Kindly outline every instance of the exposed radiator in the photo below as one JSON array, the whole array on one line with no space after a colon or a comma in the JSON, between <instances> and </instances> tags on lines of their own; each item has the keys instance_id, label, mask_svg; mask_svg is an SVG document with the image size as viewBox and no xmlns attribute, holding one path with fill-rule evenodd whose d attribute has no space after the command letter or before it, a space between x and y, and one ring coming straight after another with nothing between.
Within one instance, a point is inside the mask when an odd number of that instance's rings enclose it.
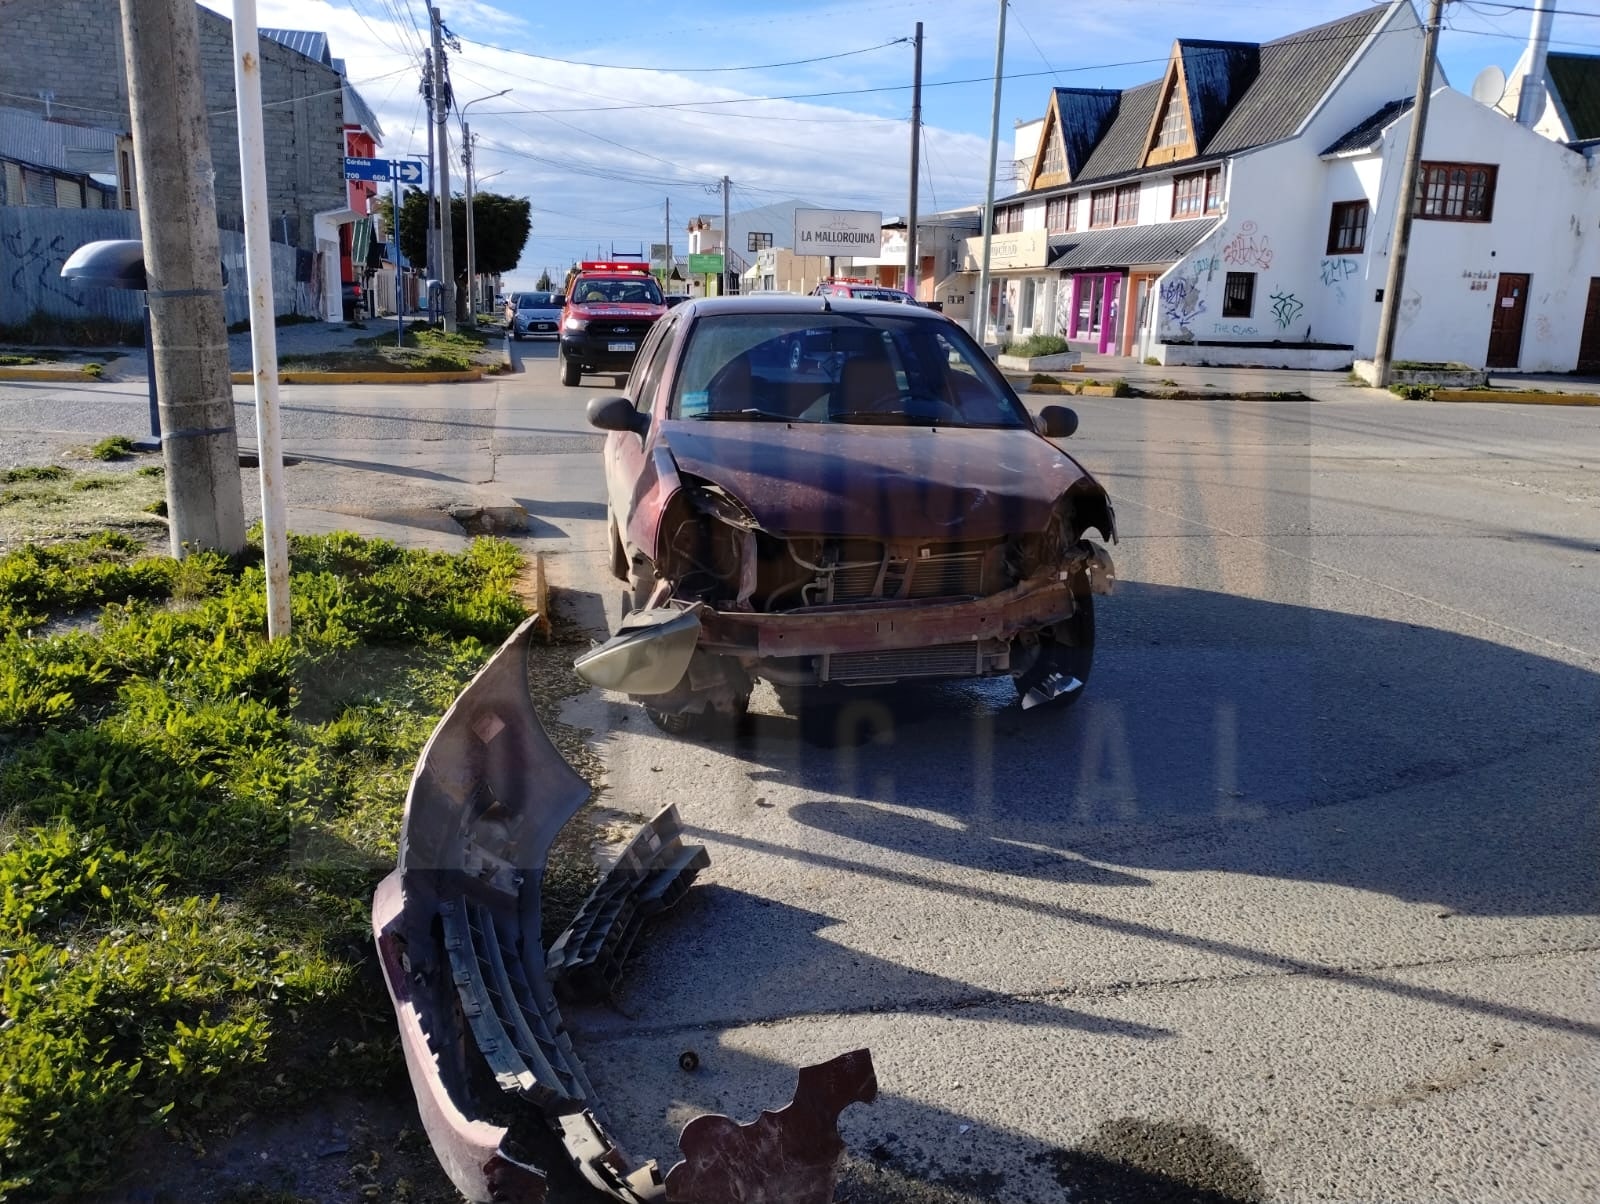
<instances>
[{"instance_id":1,"label":"exposed radiator","mask_svg":"<svg viewBox=\"0 0 1600 1204\"><path fill-rule=\"evenodd\" d=\"M976 596L981 594L984 554L981 550L956 554L938 555L909 561L911 576L909 597L922 599L959 596Z\"/></svg>"},{"instance_id":2,"label":"exposed radiator","mask_svg":"<svg viewBox=\"0 0 1600 1204\"><path fill-rule=\"evenodd\" d=\"M974 676L984 672L985 664L982 645L978 641L914 648L833 654L822 657L821 674L823 680L844 684L861 685L893 681L905 678Z\"/></svg>"}]
</instances>

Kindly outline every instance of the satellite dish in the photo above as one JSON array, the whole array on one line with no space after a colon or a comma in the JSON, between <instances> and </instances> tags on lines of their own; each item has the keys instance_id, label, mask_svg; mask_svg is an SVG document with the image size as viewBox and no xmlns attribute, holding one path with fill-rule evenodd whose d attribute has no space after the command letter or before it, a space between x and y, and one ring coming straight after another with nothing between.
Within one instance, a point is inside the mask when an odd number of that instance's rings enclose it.
<instances>
[{"instance_id":1,"label":"satellite dish","mask_svg":"<svg viewBox=\"0 0 1600 1204\"><path fill-rule=\"evenodd\" d=\"M1490 65L1481 70L1475 78L1470 90L1471 96L1480 103L1492 107L1498 104L1505 92L1506 78L1504 71L1496 65Z\"/></svg>"}]
</instances>

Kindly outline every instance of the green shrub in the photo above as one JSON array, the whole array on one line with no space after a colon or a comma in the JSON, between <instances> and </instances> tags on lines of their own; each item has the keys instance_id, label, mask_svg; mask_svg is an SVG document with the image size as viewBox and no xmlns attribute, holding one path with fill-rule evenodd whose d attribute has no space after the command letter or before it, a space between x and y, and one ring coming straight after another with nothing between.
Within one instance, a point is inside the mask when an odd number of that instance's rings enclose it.
<instances>
[{"instance_id":1,"label":"green shrub","mask_svg":"<svg viewBox=\"0 0 1600 1204\"><path fill-rule=\"evenodd\" d=\"M1004 349L1005 354L1027 358L1058 354L1070 350L1068 342L1058 336L1035 334L1020 342L1008 344Z\"/></svg>"},{"instance_id":2,"label":"green shrub","mask_svg":"<svg viewBox=\"0 0 1600 1204\"><path fill-rule=\"evenodd\" d=\"M92 378L99 379L104 376L105 369L105 365L95 362L91 362L83 365L81 370L83 374Z\"/></svg>"},{"instance_id":3,"label":"green shrub","mask_svg":"<svg viewBox=\"0 0 1600 1204\"><path fill-rule=\"evenodd\" d=\"M0 600L20 616L105 601L99 628L45 636L0 636L0 962L0 1196L74 1198L106 1183L127 1145L151 1125L193 1124L358 1082L393 1067L392 1025L375 1041L346 1037L375 1009L357 968L369 955L368 907L375 882L393 866L400 810L411 766L439 713L524 612L512 589L522 560L505 541L480 540L456 557L340 535L291 539L292 634L268 643L262 568L216 556L141 557L135 540L107 535L55 545L28 545L0 559Z\"/></svg>"},{"instance_id":4,"label":"green shrub","mask_svg":"<svg viewBox=\"0 0 1600 1204\"><path fill-rule=\"evenodd\" d=\"M105 461L124 459L132 455L134 450L132 440L122 435L107 436L90 448L90 454L93 458Z\"/></svg>"},{"instance_id":5,"label":"green shrub","mask_svg":"<svg viewBox=\"0 0 1600 1204\"><path fill-rule=\"evenodd\" d=\"M66 468L56 465L25 466L7 470L0 476L0 482L7 484L29 481L52 481L66 479L70 474Z\"/></svg>"}]
</instances>

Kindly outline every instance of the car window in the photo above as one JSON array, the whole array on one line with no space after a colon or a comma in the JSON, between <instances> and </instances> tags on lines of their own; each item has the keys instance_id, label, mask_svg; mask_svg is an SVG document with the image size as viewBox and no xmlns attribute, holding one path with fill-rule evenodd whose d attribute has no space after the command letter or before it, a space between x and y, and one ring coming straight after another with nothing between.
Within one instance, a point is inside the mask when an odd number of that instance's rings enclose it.
<instances>
[{"instance_id":1,"label":"car window","mask_svg":"<svg viewBox=\"0 0 1600 1204\"><path fill-rule=\"evenodd\" d=\"M684 419L950 426L1030 427L1029 418L996 370L966 333L936 321L891 315L831 314L714 314L699 319L682 337L685 345L671 397L671 417Z\"/></svg>"},{"instance_id":2,"label":"car window","mask_svg":"<svg viewBox=\"0 0 1600 1204\"><path fill-rule=\"evenodd\" d=\"M654 279L644 278L638 280L616 279L581 279L575 283L572 299L580 304L593 302L662 304L662 294Z\"/></svg>"},{"instance_id":3,"label":"car window","mask_svg":"<svg viewBox=\"0 0 1600 1204\"><path fill-rule=\"evenodd\" d=\"M640 413L647 414L651 412L665 366L670 356L676 318L668 317L653 326L637 359L628 386L627 396L631 398Z\"/></svg>"}]
</instances>

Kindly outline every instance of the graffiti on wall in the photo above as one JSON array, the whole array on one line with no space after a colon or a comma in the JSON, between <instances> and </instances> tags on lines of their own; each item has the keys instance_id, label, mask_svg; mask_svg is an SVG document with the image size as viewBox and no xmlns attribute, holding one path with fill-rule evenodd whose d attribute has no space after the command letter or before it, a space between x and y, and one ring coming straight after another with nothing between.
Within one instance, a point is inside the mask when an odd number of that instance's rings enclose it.
<instances>
[{"instance_id":1,"label":"graffiti on wall","mask_svg":"<svg viewBox=\"0 0 1600 1204\"><path fill-rule=\"evenodd\" d=\"M1164 282L1160 288L1164 320L1188 332L1196 318L1206 311L1206 306L1200 290L1198 277L1185 277L1179 276Z\"/></svg>"},{"instance_id":2,"label":"graffiti on wall","mask_svg":"<svg viewBox=\"0 0 1600 1204\"><path fill-rule=\"evenodd\" d=\"M1304 305L1294 294L1281 291L1271 294L1270 298L1272 302L1271 311L1279 329L1286 329L1295 322L1304 309Z\"/></svg>"},{"instance_id":3,"label":"graffiti on wall","mask_svg":"<svg viewBox=\"0 0 1600 1204\"><path fill-rule=\"evenodd\" d=\"M38 236L29 237L19 230L7 230L0 237L0 247L4 252L5 262L13 268L8 277L12 294L45 294L76 309L82 310L86 302L63 285L60 269L72 251L62 234L48 239Z\"/></svg>"},{"instance_id":4,"label":"graffiti on wall","mask_svg":"<svg viewBox=\"0 0 1600 1204\"><path fill-rule=\"evenodd\" d=\"M1398 307L1397 324L1402 329L1409 327L1419 314L1423 303L1422 295L1417 290L1408 288L1402 298Z\"/></svg>"},{"instance_id":5,"label":"graffiti on wall","mask_svg":"<svg viewBox=\"0 0 1600 1204\"><path fill-rule=\"evenodd\" d=\"M1224 246L1222 256L1226 264L1252 267L1264 271L1270 269L1274 256L1269 237L1259 232L1257 225L1254 221L1245 221L1234 238Z\"/></svg>"},{"instance_id":6,"label":"graffiti on wall","mask_svg":"<svg viewBox=\"0 0 1600 1204\"><path fill-rule=\"evenodd\" d=\"M1323 258L1320 264L1320 273L1322 285L1331 287L1339 285L1357 275L1359 266L1355 260L1347 258Z\"/></svg>"},{"instance_id":7,"label":"graffiti on wall","mask_svg":"<svg viewBox=\"0 0 1600 1204\"><path fill-rule=\"evenodd\" d=\"M1214 323L1212 330L1213 334L1236 336L1234 337L1256 336L1259 332L1255 326L1244 324Z\"/></svg>"},{"instance_id":8,"label":"graffiti on wall","mask_svg":"<svg viewBox=\"0 0 1600 1204\"><path fill-rule=\"evenodd\" d=\"M1535 338L1541 342L1549 342L1553 336L1553 330L1551 322L1548 316L1540 313L1535 320Z\"/></svg>"},{"instance_id":9,"label":"graffiti on wall","mask_svg":"<svg viewBox=\"0 0 1600 1204\"><path fill-rule=\"evenodd\" d=\"M1216 256L1206 256L1194 260L1192 264L1193 273L1197 276L1202 273L1210 277L1222 264L1221 258Z\"/></svg>"}]
</instances>

